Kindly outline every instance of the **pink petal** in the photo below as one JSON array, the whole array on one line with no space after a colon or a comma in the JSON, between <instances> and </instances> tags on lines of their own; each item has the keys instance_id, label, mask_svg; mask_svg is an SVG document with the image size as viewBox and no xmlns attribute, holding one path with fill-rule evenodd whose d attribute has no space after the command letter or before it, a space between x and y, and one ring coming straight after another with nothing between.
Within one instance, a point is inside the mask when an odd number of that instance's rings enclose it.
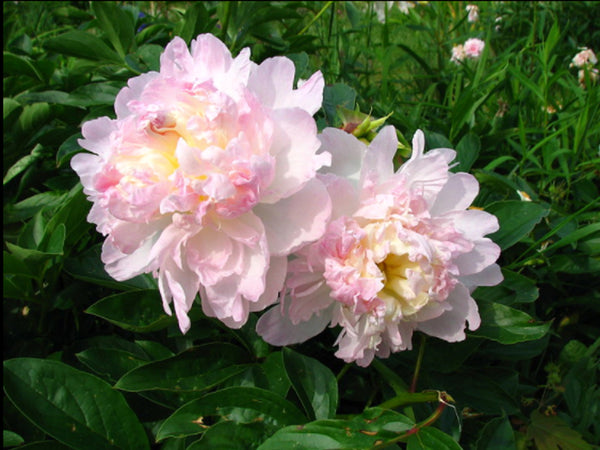
<instances>
[{"instance_id":1,"label":"pink petal","mask_svg":"<svg viewBox=\"0 0 600 450\"><path fill-rule=\"evenodd\" d=\"M330 155L326 153L315 154L320 146L320 142L317 138L316 124L313 118L303 110L297 108L280 110L272 117L274 125L273 139L271 153L276 157L275 173L271 184L268 189L261 197L261 203L272 203L298 192L308 180L313 179L317 171L321 166L330 164Z\"/></svg>"},{"instance_id":2,"label":"pink petal","mask_svg":"<svg viewBox=\"0 0 600 450\"><path fill-rule=\"evenodd\" d=\"M457 174L450 174L447 182L438 194L433 205L430 209L431 216L441 215L452 210L463 210L469 207L479 192L479 185L477 179L471 175L466 173L459 173Z\"/></svg>"},{"instance_id":3,"label":"pink petal","mask_svg":"<svg viewBox=\"0 0 600 450\"><path fill-rule=\"evenodd\" d=\"M467 288L459 284L455 288L446 301L452 306L452 309L437 318L427 321L418 323L417 329L429 335L451 342L457 342L465 339L465 335L464 330L466 326L464 322L468 322L470 331L478 328L480 324L480 317L478 311L477 305L471 297Z\"/></svg>"},{"instance_id":4,"label":"pink petal","mask_svg":"<svg viewBox=\"0 0 600 450\"><path fill-rule=\"evenodd\" d=\"M371 181L378 184L384 182L394 173L393 158L398 148L398 140L394 126L386 126L378 133L369 146L365 154L363 164L361 175L361 185L364 185L364 181L367 177Z\"/></svg>"},{"instance_id":5,"label":"pink petal","mask_svg":"<svg viewBox=\"0 0 600 450\"><path fill-rule=\"evenodd\" d=\"M281 306L276 305L261 316L257 323L256 328L257 333L267 342L272 345L281 346L290 345L303 342L315 336L324 330L327 326L331 319L331 310L326 310L314 315L307 321L301 322L295 325L291 322L286 313L282 314Z\"/></svg>"},{"instance_id":6,"label":"pink petal","mask_svg":"<svg viewBox=\"0 0 600 450\"><path fill-rule=\"evenodd\" d=\"M270 252L274 255L281 256L289 254L308 242L315 241L323 235L331 212L331 201L326 189L320 181L313 179L306 184L304 188L292 196L279 201L276 205L259 204L254 209L256 213L262 220L265 227L265 231Z\"/></svg>"},{"instance_id":7,"label":"pink petal","mask_svg":"<svg viewBox=\"0 0 600 450\"><path fill-rule=\"evenodd\" d=\"M367 149L366 145L352 135L342 130L335 128L328 127L323 130L319 137L321 142L321 150L331 154L331 165L326 169L321 172L334 174L357 184L360 177L361 165Z\"/></svg>"}]
</instances>

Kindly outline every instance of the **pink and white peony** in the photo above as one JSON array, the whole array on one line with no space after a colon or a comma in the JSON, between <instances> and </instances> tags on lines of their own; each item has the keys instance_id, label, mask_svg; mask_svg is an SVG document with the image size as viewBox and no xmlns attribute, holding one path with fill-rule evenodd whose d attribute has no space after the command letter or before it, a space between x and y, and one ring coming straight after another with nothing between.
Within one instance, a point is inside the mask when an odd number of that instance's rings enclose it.
<instances>
[{"instance_id":1,"label":"pink and white peony","mask_svg":"<svg viewBox=\"0 0 600 450\"><path fill-rule=\"evenodd\" d=\"M594 52L590 49L584 46L573 58L570 66L580 68L586 67L590 67L594 65L598 62L597 58Z\"/></svg>"},{"instance_id":2,"label":"pink and white peony","mask_svg":"<svg viewBox=\"0 0 600 450\"><path fill-rule=\"evenodd\" d=\"M327 326L341 326L336 355L347 362L356 361L358 365L368 366L375 355L386 358L390 353L410 349L412 334L416 330L450 342L464 340L466 324L472 331L481 324L477 305L470 295L475 286L492 286L503 280L497 261L501 249L485 235L498 230L497 218L479 209L468 209L478 192L478 182L472 175L448 171L456 151L442 148L424 152L424 134L418 130L414 137L412 157L394 172L393 159L398 144L395 129L389 125L381 131L368 147L353 136L337 129L326 128L321 137L322 149L332 154L332 167L320 176L327 184L333 203L332 219L320 240L299 250L289 264L286 294L281 303L263 314L257 325L257 332L272 345L286 345L302 342L318 334Z\"/></svg>"},{"instance_id":3,"label":"pink and white peony","mask_svg":"<svg viewBox=\"0 0 600 450\"><path fill-rule=\"evenodd\" d=\"M483 51L486 43L482 40L477 38L471 38L466 40L463 46L464 50L466 56L472 59L478 59L481 55Z\"/></svg>"},{"instance_id":4,"label":"pink and white peony","mask_svg":"<svg viewBox=\"0 0 600 450\"><path fill-rule=\"evenodd\" d=\"M258 311L275 302L284 282L288 254L323 235L330 212L330 201L326 188L314 175L321 166L329 164L330 154L318 151L320 144L313 115L321 106L324 81L319 71L297 89L293 88L295 68L291 60L283 57L270 58L258 65L250 61L250 49L243 49L235 59L222 42L208 33L191 42L191 53L182 38L175 38L167 46L160 60L160 71L147 73L131 79L115 100L116 119L102 117L83 124L81 146L91 152L75 155L71 164L80 177L86 194L93 205L88 218L106 238L101 255L107 272L117 280L125 280L143 273L152 273L157 279L165 310L170 314L172 302L182 332L190 328L188 312L199 292L205 313L232 327L244 325L250 311Z\"/></svg>"}]
</instances>

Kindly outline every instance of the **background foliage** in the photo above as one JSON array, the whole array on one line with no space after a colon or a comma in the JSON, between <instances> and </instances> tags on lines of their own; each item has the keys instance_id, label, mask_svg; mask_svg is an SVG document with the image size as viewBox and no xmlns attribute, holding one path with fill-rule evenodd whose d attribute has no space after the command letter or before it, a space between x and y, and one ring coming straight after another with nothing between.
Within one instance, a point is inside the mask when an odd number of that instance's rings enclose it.
<instances>
[{"instance_id":1,"label":"background foliage","mask_svg":"<svg viewBox=\"0 0 600 450\"><path fill-rule=\"evenodd\" d=\"M480 20L468 22L465 2L420 2L403 14L399 1L384 10L384 22L378 21L374 2L244 2L4 2L3 58L4 382L3 417L4 445L32 449L279 449L384 448L433 449L591 449L600 441L600 390L598 383L600 280L599 166L600 158L600 89L589 73L581 84L570 60L584 45L600 52L600 5L595 2L479 2ZM502 247L503 284L475 290L483 325L462 343L451 344L417 335L412 349L362 369L333 357L336 330L330 330L304 344L282 349L268 346L254 333L255 314L242 330L231 330L193 308L192 330L182 337L173 318L164 314L154 281L145 275L119 284L105 274L99 256L101 237L85 219L90 207L68 162L79 148L80 124L97 116L114 116L113 99L129 78L158 67L161 50L177 34L188 42L205 31L219 36L235 54L248 45L255 63L279 54L295 60L299 79L321 69L327 82L322 111L318 113L318 126L348 126L338 106L359 110L396 126L401 142L397 162L408 155L408 141L416 129L424 129L428 146L457 148L460 171L472 171L482 186L475 204L498 216L502 228L491 237ZM451 48L473 36L487 42L481 59L450 63Z\"/></svg>"}]
</instances>

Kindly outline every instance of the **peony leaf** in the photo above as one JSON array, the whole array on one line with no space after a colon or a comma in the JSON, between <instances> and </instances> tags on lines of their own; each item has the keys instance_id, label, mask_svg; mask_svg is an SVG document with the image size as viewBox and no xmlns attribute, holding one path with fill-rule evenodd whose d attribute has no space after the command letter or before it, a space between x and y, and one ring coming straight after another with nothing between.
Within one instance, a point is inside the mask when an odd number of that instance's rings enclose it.
<instances>
[{"instance_id":1,"label":"peony leaf","mask_svg":"<svg viewBox=\"0 0 600 450\"><path fill-rule=\"evenodd\" d=\"M277 450L291 448L298 450L352 449L354 450L369 449L376 445L395 438L414 426L414 422L407 417L394 411L377 408L371 408L349 420L319 420L299 426L291 426L281 429L259 446L257 450Z\"/></svg>"},{"instance_id":2,"label":"peony leaf","mask_svg":"<svg viewBox=\"0 0 600 450\"><path fill-rule=\"evenodd\" d=\"M99 38L87 32L76 30L72 30L53 38L45 42L45 46L48 50L63 54L82 58L119 64L122 64L122 58L112 50Z\"/></svg>"},{"instance_id":3,"label":"peony leaf","mask_svg":"<svg viewBox=\"0 0 600 450\"><path fill-rule=\"evenodd\" d=\"M550 323L543 323L535 320L525 312L498 303L486 302L480 302L479 306L479 310L481 318L481 326L473 335L486 338L505 344L511 344L540 339L547 333L550 327Z\"/></svg>"},{"instance_id":4,"label":"peony leaf","mask_svg":"<svg viewBox=\"0 0 600 450\"><path fill-rule=\"evenodd\" d=\"M536 447L539 450L574 450L592 450L591 445L584 441L578 432L568 427L566 423L557 416L545 416L536 410L531 413L531 423L527 430L527 436L535 441Z\"/></svg>"},{"instance_id":5,"label":"peony leaf","mask_svg":"<svg viewBox=\"0 0 600 450\"><path fill-rule=\"evenodd\" d=\"M338 397L338 388L336 379L332 372L325 366L315 359L305 356L288 348L283 348L283 359L287 374L292 384L293 388L301 402L310 419L326 419L334 417L337 409Z\"/></svg>"},{"instance_id":6,"label":"peony leaf","mask_svg":"<svg viewBox=\"0 0 600 450\"><path fill-rule=\"evenodd\" d=\"M9 399L29 420L49 435L61 442L75 449L88 449L93 448L150 449L144 429L122 395L111 388L107 383L92 375L75 369L58 361L29 358L16 358L4 362L4 389Z\"/></svg>"},{"instance_id":7,"label":"peony leaf","mask_svg":"<svg viewBox=\"0 0 600 450\"><path fill-rule=\"evenodd\" d=\"M240 450L246 450L250 448L255 448L257 444L264 440L267 431L264 424L259 422L244 424L239 424L233 421L224 421L218 423L211 427L202 435L201 439L191 444L186 450L200 450L204 449L209 450L217 449Z\"/></svg>"},{"instance_id":8,"label":"peony leaf","mask_svg":"<svg viewBox=\"0 0 600 450\"><path fill-rule=\"evenodd\" d=\"M91 4L92 10L96 16L100 26L105 33L114 48L121 57L125 56L134 42L134 22L133 17L120 7L111 2L96 2Z\"/></svg>"},{"instance_id":9,"label":"peony leaf","mask_svg":"<svg viewBox=\"0 0 600 450\"><path fill-rule=\"evenodd\" d=\"M459 164L452 170L456 172L468 172L479 156L481 144L478 136L472 133L468 133L458 143L456 148Z\"/></svg>"},{"instance_id":10,"label":"peony leaf","mask_svg":"<svg viewBox=\"0 0 600 450\"><path fill-rule=\"evenodd\" d=\"M115 388L127 391L134 392L153 390L163 390L180 392L185 391L200 391L214 386L230 377L246 370L249 356L241 347L226 343L208 343L185 351L176 356L142 366L127 373L116 383Z\"/></svg>"},{"instance_id":11,"label":"peony leaf","mask_svg":"<svg viewBox=\"0 0 600 450\"><path fill-rule=\"evenodd\" d=\"M18 434L14 432L7 430L3 430L3 448L7 447L16 446L20 445L24 443L24 439Z\"/></svg>"},{"instance_id":12,"label":"peony leaf","mask_svg":"<svg viewBox=\"0 0 600 450\"><path fill-rule=\"evenodd\" d=\"M477 450L497 450L516 449L516 445L514 432L508 418L505 416L492 419L482 429L481 434L477 443Z\"/></svg>"},{"instance_id":13,"label":"peony leaf","mask_svg":"<svg viewBox=\"0 0 600 450\"><path fill-rule=\"evenodd\" d=\"M100 317L124 329L141 333L149 332L163 329L174 323L176 319L172 316L167 315L162 307L162 303L159 292L155 290L148 289L121 293L106 297L92 305L86 311L87 313Z\"/></svg>"},{"instance_id":14,"label":"peony leaf","mask_svg":"<svg viewBox=\"0 0 600 450\"><path fill-rule=\"evenodd\" d=\"M462 450L461 446L450 436L444 433L439 429L431 427L423 428L417 433L409 438L407 442L407 450L429 450L433 449L438 450Z\"/></svg>"},{"instance_id":15,"label":"peony leaf","mask_svg":"<svg viewBox=\"0 0 600 450\"><path fill-rule=\"evenodd\" d=\"M156 440L159 441L169 437L183 437L202 433L209 428L203 421L208 416L217 416L240 423L247 423L260 422L272 427L278 427L305 423L306 418L296 406L282 397L269 391L253 387L231 387L214 392L185 404L164 421L157 434Z\"/></svg>"},{"instance_id":16,"label":"peony leaf","mask_svg":"<svg viewBox=\"0 0 600 450\"><path fill-rule=\"evenodd\" d=\"M105 272L104 265L101 260L101 245L95 245L75 257L66 258L64 267L65 271L75 278L88 282L108 287L125 291L130 290L146 290L150 288L154 288L155 284L151 277L147 275L140 275L125 281L120 282L116 281ZM121 318L119 322L126 326L137 326L133 324L128 325L128 317L121 314L116 319ZM158 309L151 307L154 314L162 314L166 315L160 306L162 300L159 300ZM127 308L124 304L122 308Z\"/></svg>"},{"instance_id":17,"label":"peony leaf","mask_svg":"<svg viewBox=\"0 0 600 450\"><path fill-rule=\"evenodd\" d=\"M282 352L272 352L265 359L261 366L265 373L269 382L269 390L278 394L285 398L291 386L291 383L287 375L284 364Z\"/></svg>"},{"instance_id":18,"label":"peony leaf","mask_svg":"<svg viewBox=\"0 0 600 450\"><path fill-rule=\"evenodd\" d=\"M518 242L532 231L536 224L549 214L549 209L545 206L537 203L513 200L495 202L489 205L485 208L487 212L494 214L499 219L500 230L488 236L504 250L510 247Z\"/></svg>"},{"instance_id":19,"label":"peony leaf","mask_svg":"<svg viewBox=\"0 0 600 450\"><path fill-rule=\"evenodd\" d=\"M76 357L86 366L107 381L114 382L127 372L149 362L125 350L93 347L76 354Z\"/></svg>"}]
</instances>

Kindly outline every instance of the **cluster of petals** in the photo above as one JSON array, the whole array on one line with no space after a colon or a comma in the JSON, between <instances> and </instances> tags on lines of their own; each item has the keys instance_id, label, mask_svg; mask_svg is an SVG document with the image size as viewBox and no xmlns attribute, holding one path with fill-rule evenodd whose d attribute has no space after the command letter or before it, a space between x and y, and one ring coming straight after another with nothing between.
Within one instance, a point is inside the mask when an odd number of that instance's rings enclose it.
<instances>
[{"instance_id":1,"label":"cluster of petals","mask_svg":"<svg viewBox=\"0 0 600 450\"><path fill-rule=\"evenodd\" d=\"M157 279L165 310L171 315L173 306L182 332L190 328L188 313L199 293L204 314L220 319L230 327L239 327L246 322L249 312L261 310L275 302L284 282L288 254L323 235L330 212L330 201L325 185L315 177L317 170L330 162L330 155L320 151L314 114L321 106L324 81L319 71L295 90L293 85L295 69L292 61L283 57L270 58L258 65L250 60L250 49L244 49L234 58L222 41L207 33L192 41L190 50L182 39L176 37L168 44L160 58L160 71L147 73L131 79L115 100L116 119L101 117L83 124L80 145L91 153L76 154L71 164L80 177L85 193L93 204L88 218L105 237L101 255L106 271L116 280L125 280L149 272Z\"/></svg>"},{"instance_id":2,"label":"cluster of petals","mask_svg":"<svg viewBox=\"0 0 600 450\"><path fill-rule=\"evenodd\" d=\"M474 59L478 59L481 55L485 47L485 43L483 40L476 38L471 38L466 40L464 44L455 45L452 49L451 61L458 64L467 58Z\"/></svg>"},{"instance_id":3,"label":"cluster of petals","mask_svg":"<svg viewBox=\"0 0 600 450\"><path fill-rule=\"evenodd\" d=\"M600 77L600 71L596 68L593 67L598 61L594 51L584 46L573 58L570 67L574 67L578 68L578 80L581 87L585 88L586 84L586 77L588 77L591 82L596 82Z\"/></svg>"},{"instance_id":4,"label":"cluster of petals","mask_svg":"<svg viewBox=\"0 0 600 450\"><path fill-rule=\"evenodd\" d=\"M579 68L590 67L594 65L598 62L597 58L595 54L590 48L584 47L574 56L571 63L571 67L575 67Z\"/></svg>"},{"instance_id":5,"label":"cluster of petals","mask_svg":"<svg viewBox=\"0 0 600 450\"><path fill-rule=\"evenodd\" d=\"M389 10L395 6L404 14L409 14L410 10L415 7L415 3L411 1L373 1L373 7L376 13L378 21L381 23L385 23L386 17L386 9Z\"/></svg>"},{"instance_id":6,"label":"cluster of petals","mask_svg":"<svg viewBox=\"0 0 600 450\"><path fill-rule=\"evenodd\" d=\"M465 8L468 14L467 18L468 22L473 23L478 21L479 19L479 7L476 5L472 4L468 4Z\"/></svg>"},{"instance_id":7,"label":"cluster of petals","mask_svg":"<svg viewBox=\"0 0 600 450\"><path fill-rule=\"evenodd\" d=\"M375 356L388 357L390 353L410 349L413 332L418 331L451 342L465 340L465 328L476 329L481 324L477 306L470 293L477 286L492 286L503 280L496 261L501 249L486 236L498 229L497 219L491 214L469 207L478 193L479 185L474 176L464 173L453 173L449 170L456 153L450 149L424 150L424 135L420 130L414 135L412 156L395 172L393 160L398 144L395 129L389 126L382 129L369 146L342 130L326 128L321 135L322 149L332 155L332 166L320 171L332 200L332 216L323 238L298 250L289 264L285 292L280 303L263 314L257 324L257 332L272 345L286 345L303 342L323 331L328 325L342 327L337 340L337 357L367 367Z\"/></svg>"}]
</instances>

